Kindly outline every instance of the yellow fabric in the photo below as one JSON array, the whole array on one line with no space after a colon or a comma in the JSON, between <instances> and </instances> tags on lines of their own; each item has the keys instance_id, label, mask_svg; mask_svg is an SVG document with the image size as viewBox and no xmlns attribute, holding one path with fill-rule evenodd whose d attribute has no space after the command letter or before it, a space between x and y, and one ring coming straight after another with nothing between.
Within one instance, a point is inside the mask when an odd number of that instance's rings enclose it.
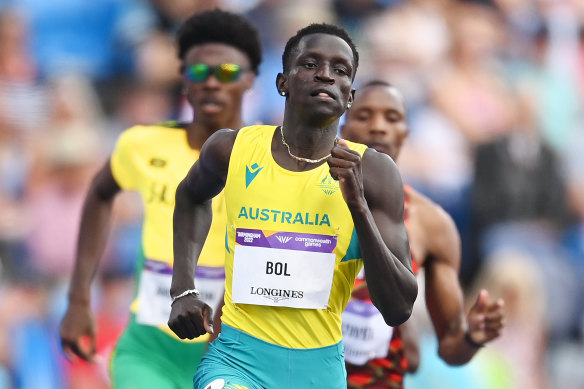
<instances>
[{"instance_id":1,"label":"yellow fabric","mask_svg":"<svg viewBox=\"0 0 584 389\"><path fill-rule=\"evenodd\" d=\"M172 266L173 260L173 216L176 188L199 156L199 150L190 149L187 139L187 131L183 128L175 128L161 125L135 126L123 132L120 136L111 157L111 168L114 179L123 190L135 190L140 194L144 208L144 216L142 232L142 247L145 258L165 263ZM200 266L219 267L224 266L225 232L226 219L223 192L212 201L213 219L209 234L198 262ZM136 297L130 309L134 314L137 310L139 302ZM168 327L158 327L170 335L176 337ZM194 341L207 341L208 335ZM142 269L140 267L137 271L139 277Z\"/></svg>"},{"instance_id":2,"label":"yellow fabric","mask_svg":"<svg viewBox=\"0 0 584 389\"><path fill-rule=\"evenodd\" d=\"M351 294L354 281L362 266L362 258L348 255L347 251L353 238L352 248L356 243L353 221L338 184L329 174L329 166L325 163L309 171L301 172L289 171L279 166L272 157L271 146L276 126L252 126L239 130L231 156L225 190L225 199L227 211L228 250L226 254L226 293L222 321L227 324L265 341L286 347L303 349L329 346L342 340L341 315ZM232 303L232 284L235 237L237 228L333 235L338 237L332 289L327 309L301 309ZM367 146L349 142L349 148L357 151L362 155ZM271 210L291 213L292 217L285 218ZM319 222L314 222L317 213Z\"/></svg>"}]
</instances>

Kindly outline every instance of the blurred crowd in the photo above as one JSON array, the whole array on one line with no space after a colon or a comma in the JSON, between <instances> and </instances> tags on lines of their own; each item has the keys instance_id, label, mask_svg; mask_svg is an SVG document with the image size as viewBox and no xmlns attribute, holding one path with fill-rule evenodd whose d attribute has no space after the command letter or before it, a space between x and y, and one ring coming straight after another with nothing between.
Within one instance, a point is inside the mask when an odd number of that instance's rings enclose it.
<instances>
[{"instance_id":1,"label":"blurred crowd","mask_svg":"<svg viewBox=\"0 0 584 389\"><path fill-rule=\"evenodd\" d=\"M449 368L436 357L436 344L422 308L413 313L423 341L420 371L406 380L408 388L584 389L584 185L584 0L273 0L0 0L0 389L108 389L107 357L130 314L126 311L134 291L133 270L139 244L142 211L138 197L126 193L116 200L116 221L99 272L94 303L98 318L98 353L101 359L95 364L67 361L61 352L56 330L65 308L68 280L72 270L81 206L93 173L103 164L120 132L134 124L149 124L169 120L191 121L192 112L181 92L179 69L173 38L177 27L189 14L216 6L245 14L259 27L266 55L253 91L247 95L244 105L245 123L281 124L284 102L274 86L285 42L296 30L312 22L334 22L350 30L362 57L354 87L372 79L386 79L402 91L409 111L410 136L398 162L405 182L432 198L452 215L464 241L461 280L470 301L480 286L506 301L507 326L501 338L488 346L467 367ZM423 292L415 305L422 307Z\"/></svg>"}]
</instances>

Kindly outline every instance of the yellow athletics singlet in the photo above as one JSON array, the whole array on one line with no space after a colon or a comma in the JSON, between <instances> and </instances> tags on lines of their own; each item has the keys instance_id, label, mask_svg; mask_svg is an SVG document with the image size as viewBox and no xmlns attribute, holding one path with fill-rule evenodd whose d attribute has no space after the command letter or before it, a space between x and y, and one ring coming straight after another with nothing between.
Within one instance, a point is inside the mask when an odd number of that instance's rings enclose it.
<instances>
[{"instance_id":1,"label":"yellow athletics singlet","mask_svg":"<svg viewBox=\"0 0 584 389\"><path fill-rule=\"evenodd\" d=\"M144 216L142 236L142 249L143 257L137 267L137 293L131 307L137 323L157 327L166 333L178 339L167 325L171 307L170 288L173 259L173 216L176 188L199 156L199 151L190 148L187 139L187 134L185 128L173 128L172 124L151 126L136 126L126 131L120 136L111 158L111 167L114 178L122 189L139 191L144 207ZM223 297L224 283L225 236L226 220L223 192L212 201L213 215L212 225L198 262L195 285L201 292L201 298L215 309ZM208 335L195 338L194 342L203 342L208 340Z\"/></svg>"},{"instance_id":2,"label":"yellow athletics singlet","mask_svg":"<svg viewBox=\"0 0 584 389\"><path fill-rule=\"evenodd\" d=\"M330 176L328 164L324 163L309 171L297 172L286 170L274 161L270 147L276 126L250 126L240 130L234 143L224 192L227 212L226 293L222 319L223 323L270 343L290 348L303 349L323 347L338 343L342 339L341 314L347 303L356 277L362 267L360 250L352 218L337 182ZM362 155L367 146L349 142L349 147Z\"/></svg>"}]
</instances>

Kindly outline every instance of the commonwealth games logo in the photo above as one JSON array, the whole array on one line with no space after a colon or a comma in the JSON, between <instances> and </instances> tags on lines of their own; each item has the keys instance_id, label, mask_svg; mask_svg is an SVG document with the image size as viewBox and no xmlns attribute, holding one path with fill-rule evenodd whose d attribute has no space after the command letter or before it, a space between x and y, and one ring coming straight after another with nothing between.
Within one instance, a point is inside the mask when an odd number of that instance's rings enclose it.
<instances>
[{"instance_id":1,"label":"commonwealth games logo","mask_svg":"<svg viewBox=\"0 0 584 389\"><path fill-rule=\"evenodd\" d=\"M285 244L291 240L292 239L291 235L290 237L282 236L276 236L276 239L280 241L283 244Z\"/></svg>"}]
</instances>

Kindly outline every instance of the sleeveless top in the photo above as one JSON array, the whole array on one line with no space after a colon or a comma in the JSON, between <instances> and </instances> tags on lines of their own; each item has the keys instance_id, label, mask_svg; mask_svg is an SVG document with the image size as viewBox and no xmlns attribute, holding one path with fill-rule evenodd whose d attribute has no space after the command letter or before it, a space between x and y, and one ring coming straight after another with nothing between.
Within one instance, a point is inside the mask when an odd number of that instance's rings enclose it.
<instances>
[{"instance_id":1,"label":"sleeveless top","mask_svg":"<svg viewBox=\"0 0 584 389\"><path fill-rule=\"evenodd\" d=\"M267 342L289 348L304 349L328 346L342 341L341 315L351 294L355 278L363 265L359 246L351 215L342 195L338 182L331 177L328 164L324 163L308 171L296 172L282 168L273 159L271 147L276 126L259 125L242 128L238 133L232 149L224 192L227 213L225 303L221 322ZM350 148L363 155L367 146L348 142Z\"/></svg>"},{"instance_id":2,"label":"sleeveless top","mask_svg":"<svg viewBox=\"0 0 584 389\"><path fill-rule=\"evenodd\" d=\"M346 362L348 388L357 389L402 389L404 376L407 370L407 361L405 357L403 344L398 327L394 329L390 336L389 344L385 347L385 356L369 359L364 363L359 365ZM360 304L367 304L369 309L377 311L370 299L369 293L364 276L356 279L355 287L351 299L358 300ZM409 197L404 190L404 223L408 226L408 219ZM414 257L412 257L412 269L416 275L419 269ZM408 189L405 185L403 189Z\"/></svg>"},{"instance_id":3,"label":"sleeveless top","mask_svg":"<svg viewBox=\"0 0 584 389\"><path fill-rule=\"evenodd\" d=\"M131 312L136 315L136 322L140 324L154 326L179 340L166 324L170 313L170 285L173 261L173 216L176 188L199 156L199 150L193 150L188 143L186 129L174 122L158 125L136 126L124 131L118 139L111 157L111 168L114 179L122 189L137 191L141 198L144 210L140 256L136 270L137 285L135 298L131 306ZM212 201L213 219L209 234L198 262L196 278L196 284L201 293L201 297L213 307L217 306L223 295L224 281L224 239L226 219L222 192ZM197 342L208 341L208 334L193 340Z\"/></svg>"}]
</instances>

